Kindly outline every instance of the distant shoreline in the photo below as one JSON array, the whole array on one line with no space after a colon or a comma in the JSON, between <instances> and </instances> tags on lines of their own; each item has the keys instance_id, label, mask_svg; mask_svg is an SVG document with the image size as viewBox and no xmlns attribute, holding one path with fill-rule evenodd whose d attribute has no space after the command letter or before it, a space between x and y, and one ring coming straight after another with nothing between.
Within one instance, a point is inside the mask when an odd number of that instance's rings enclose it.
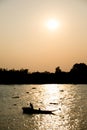
<instances>
[{"instance_id":1,"label":"distant shoreline","mask_svg":"<svg viewBox=\"0 0 87 130\"><path fill-rule=\"evenodd\" d=\"M77 64L78 63L74 64L72 68L69 72L65 72L60 69L60 67L58 67L55 69L55 73L51 73L46 71L44 72L36 72L30 73L29 74L28 69L14 70L14 69L12 70L0 69L0 84L87 84L87 65L83 63Z\"/></svg>"}]
</instances>

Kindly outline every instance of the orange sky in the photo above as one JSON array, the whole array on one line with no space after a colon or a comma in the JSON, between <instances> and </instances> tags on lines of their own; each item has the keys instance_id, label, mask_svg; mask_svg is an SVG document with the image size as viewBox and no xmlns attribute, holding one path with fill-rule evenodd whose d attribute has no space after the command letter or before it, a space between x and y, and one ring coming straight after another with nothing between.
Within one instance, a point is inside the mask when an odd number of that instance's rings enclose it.
<instances>
[{"instance_id":1,"label":"orange sky","mask_svg":"<svg viewBox=\"0 0 87 130\"><path fill-rule=\"evenodd\" d=\"M31 72L34 71L51 71L49 72L55 71L55 68L59 65L62 70L66 71L70 70L73 64L82 62L87 63L87 4L86 0L32 0L3 0L1 1L0 2L0 67L2 68L6 68L10 69L15 68L15 69L28 68ZM50 19L57 20L55 21L60 23L58 27L53 30L51 30L46 26L45 25Z\"/></svg>"}]
</instances>

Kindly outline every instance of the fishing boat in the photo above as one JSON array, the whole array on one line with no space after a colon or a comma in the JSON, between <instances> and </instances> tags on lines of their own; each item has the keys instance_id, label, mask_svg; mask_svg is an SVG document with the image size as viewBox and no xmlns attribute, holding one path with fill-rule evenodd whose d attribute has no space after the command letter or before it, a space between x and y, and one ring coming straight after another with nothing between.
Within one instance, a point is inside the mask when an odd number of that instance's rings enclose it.
<instances>
[{"instance_id":1,"label":"fishing boat","mask_svg":"<svg viewBox=\"0 0 87 130\"><path fill-rule=\"evenodd\" d=\"M41 110L40 108L38 109L33 109L29 107L22 107L23 113L26 114L53 114L54 109L53 111L47 110Z\"/></svg>"}]
</instances>

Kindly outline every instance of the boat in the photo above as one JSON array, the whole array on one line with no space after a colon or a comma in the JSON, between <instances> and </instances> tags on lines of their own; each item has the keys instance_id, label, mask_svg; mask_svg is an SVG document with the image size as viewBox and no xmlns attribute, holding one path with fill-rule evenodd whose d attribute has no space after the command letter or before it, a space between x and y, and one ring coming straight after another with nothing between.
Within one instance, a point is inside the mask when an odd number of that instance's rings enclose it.
<instances>
[{"instance_id":1,"label":"boat","mask_svg":"<svg viewBox=\"0 0 87 130\"><path fill-rule=\"evenodd\" d=\"M40 108L38 109L33 109L29 107L22 107L23 113L26 114L53 114L54 109L53 111L47 110L41 110Z\"/></svg>"}]
</instances>

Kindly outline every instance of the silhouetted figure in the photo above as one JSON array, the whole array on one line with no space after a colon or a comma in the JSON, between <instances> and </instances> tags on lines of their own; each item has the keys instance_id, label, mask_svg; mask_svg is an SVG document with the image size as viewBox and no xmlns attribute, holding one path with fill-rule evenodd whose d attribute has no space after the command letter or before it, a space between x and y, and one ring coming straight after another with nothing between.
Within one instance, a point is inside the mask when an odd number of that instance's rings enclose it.
<instances>
[{"instance_id":1,"label":"silhouetted figure","mask_svg":"<svg viewBox=\"0 0 87 130\"><path fill-rule=\"evenodd\" d=\"M34 104L30 103L30 108L33 109L33 105Z\"/></svg>"},{"instance_id":2,"label":"silhouetted figure","mask_svg":"<svg viewBox=\"0 0 87 130\"><path fill-rule=\"evenodd\" d=\"M40 111L41 111L40 107L39 110Z\"/></svg>"}]
</instances>

